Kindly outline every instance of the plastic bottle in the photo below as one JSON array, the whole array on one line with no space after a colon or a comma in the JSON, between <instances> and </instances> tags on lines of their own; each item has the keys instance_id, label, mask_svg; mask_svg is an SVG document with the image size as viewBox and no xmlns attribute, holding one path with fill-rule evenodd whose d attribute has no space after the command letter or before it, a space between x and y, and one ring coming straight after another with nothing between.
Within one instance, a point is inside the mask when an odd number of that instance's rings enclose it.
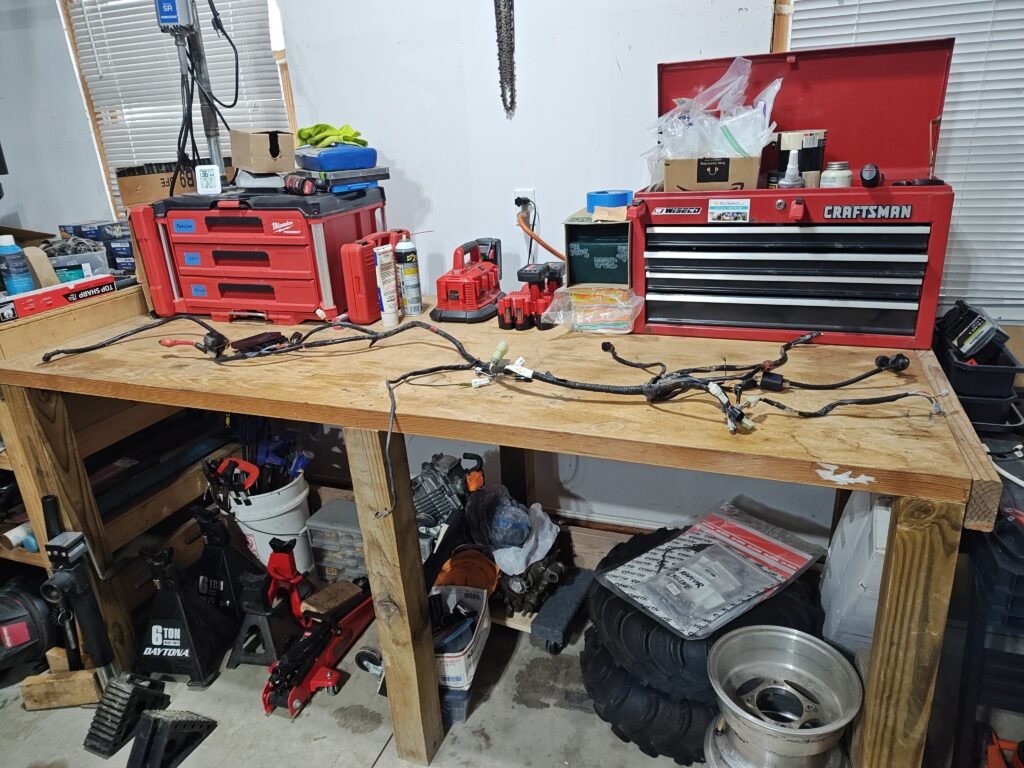
<instances>
[{"instance_id":1,"label":"plastic bottle","mask_svg":"<svg viewBox=\"0 0 1024 768\"><path fill-rule=\"evenodd\" d=\"M789 152L787 168L784 177L779 179L777 187L780 189L801 188L805 187L805 182L799 171L799 160L798 151L794 149Z\"/></svg>"},{"instance_id":2,"label":"plastic bottle","mask_svg":"<svg viewBox=\"0 0 1024 768\"><path fill-rule=\"evenodd\" d=\"M23 250L15 244L13 236L9 235L0 235L0 274L3 278L8 296L35 290L35 285L28 261Z\"/></svg>"},{"instance_id":3,"label":"plastic bottle","mask_svg":"<svg viewBox=\"0 0 1024 768\"><path fill-rule=\"evenodd\" d=\"M405 315L417 315L423 312L417 252L416 248L409 237L403 235L402 239L396 244L395 251L396 269L399 276L402 310Z\"/></svg>"}]
</instances>

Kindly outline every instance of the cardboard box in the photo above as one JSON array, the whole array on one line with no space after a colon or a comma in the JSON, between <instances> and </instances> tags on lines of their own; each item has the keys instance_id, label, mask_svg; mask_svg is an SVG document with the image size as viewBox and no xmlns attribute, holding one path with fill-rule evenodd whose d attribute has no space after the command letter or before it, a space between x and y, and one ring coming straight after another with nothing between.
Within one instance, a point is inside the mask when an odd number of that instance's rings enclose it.
<instances>
[{"instance_id":1,"label":"cardboard box","mask_svg":"<svg viewBox=\"0 0 1024 768\"><path fill-rule=\"evenodd\" d=\"M110 268L135 273L135 260L131 238L127 239L117 239L104 242L108 263Z\"/></svg>"},{"instance_id":2,"label":"cardboard box","mask_svg":"<svg viewBox=\"0 0 1024 768\"><path fill-rule=\"evenodd\" d=\"M619 285L630 285L630 266L629 249L631 224L628 220L616 221L595 221L594 216L584 208L566 219L563 223L565 229L566 285L570 286L582 283L593 283Z\"/></svg>"},{"instance_id":3,"label":"cardboard box","mask_svg":"<svg viewBox=\"0 0 1024 768\"><path fill-rule=\"evenodd\" d=\"M104 241L129 237L129 229L127 221L93 220L91 221L59 225L59 230L62 238L68 239L76 237L99 241Z\"/></svg>"},{"instance_id":4,"label":"cardboard box","mask_svg":"<svg viewBox=\"0 0 1024 768\"><path fill-rule=\"evenodd\" d=\"M230 134L232 160L236 167L254 173L286 173L295 170L295 138L290 132L273 130L253 130L231 129Z\"/></svg>"},{"instance_id":5,"label":"cardboard box","mask_svg":"<svg viewBox=\"0 0 1024 768\"><path fill-rule=\"evenodd\" d=\"M46 311L103 295L115 291L114 277L110 275L100 275L92 277L42 288L0 299L0 323L8 322L41 313Z\"/></svg>"},{"instance_id":6,"label":"cardboard box","mask_svg":"<svg viewBox=\"0 0 1024 768\"><path fill-rule=\"evenodd\" d=\"M170 194L171 180L173 173L173 164L167 164L171 167L166 170L157 170L147 173L134 173L135 169L118 169L117 181L122 202L125 208L150 203L167 198ZM195 192L195 180L193 172L189 169L183 169L175 186L175 194L183 194Z\"/></svg>"},{"instance_id":7,"label":"cardboard box","mask_svg":"<svg viewBox=\"0 0 1024 768\"><path fill-rule=\"evenodd\" d=\"M761 157L733 157L731 158L706 158L672 159L664 160L664 188L666 192L713 190L732 190L757 189Z\"/></svg>"},{"instance_id":8,"label":"cardboard box","mask_svg":"<svg viewBox=\"0 0 1024 768\"><path fill-rule=\"evenodd\" d=\"M460 602L467 608L477 611L479 616L472 638L467 646L459 653L443 654L439 653L435 654L440 686L444 688L459 690L469 689L490 632L491 624L486 590L476 588L456 586L440 586L432 589L431 594L443 595L450 608Z\"/></svg>"}]
</instances>

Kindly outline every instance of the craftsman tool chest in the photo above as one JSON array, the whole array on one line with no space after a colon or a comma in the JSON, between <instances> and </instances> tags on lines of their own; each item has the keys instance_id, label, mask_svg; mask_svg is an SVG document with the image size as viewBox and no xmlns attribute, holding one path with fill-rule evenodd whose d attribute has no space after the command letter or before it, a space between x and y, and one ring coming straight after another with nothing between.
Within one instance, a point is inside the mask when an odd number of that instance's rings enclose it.
<instances>
[{"instance_id":1,"label":"craftsman tool chest","mask_svg":"<svg viewBox=\"0 0 1024 768\"><path fill-rule=\"evenodd\" d=\"M384 192L376 187L338 195L322 194L303 196L261 191L232 191L217 196L183 195L131 209L130 220L145 266L155 312L161 317L182 313L207 314L218 320L257 316L288 325L318 318L321 313L330 320L347 310L340 254L341 247L384 227Z\"/></svg>"},{"instance_id":2,"label":"craftsman tool chest","mask_svg":"<svg viewBox=\"0 0 1024 768\"><path fill-rule=\"evenodd\" d=\"M748 93L757 93L777 77L784 78L771 113L780 130L828 129L824 160L847 161L854 174L853 187L703 191L640 191L630 209L633 289L646 300L634 330L645 333L785 341L804 331L821 330L824 343L927 349L931 343L954 194L947 183L920 183L931 178L954 40L946 40L801 51L748 57L753 62ZM659 65L659 115L674 107L676 98L691 97L714 82L728 69L731 59ZM878 187L864 187L858 173L866 163L875 163L886 178Z\"/></svg>"}]
</instances>

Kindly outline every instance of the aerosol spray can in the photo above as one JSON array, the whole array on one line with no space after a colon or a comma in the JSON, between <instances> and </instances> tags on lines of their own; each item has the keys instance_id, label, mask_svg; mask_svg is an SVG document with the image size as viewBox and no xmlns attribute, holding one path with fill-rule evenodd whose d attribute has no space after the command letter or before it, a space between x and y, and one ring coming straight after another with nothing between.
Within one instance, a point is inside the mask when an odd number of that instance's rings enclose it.
<instances>
[{"instance_id":1,"label":"aerosol spray can","mask_svg":"<svg viewBox=\"0 0 1024 768\"><path fill-rule=\"evenodd\" d=\"M423 313L417 251L415 246L409 237L404 235L395 247L395 254L396 268L399 278L402 308L405 315L418 315Z\"/></svg>"}]
</instances>

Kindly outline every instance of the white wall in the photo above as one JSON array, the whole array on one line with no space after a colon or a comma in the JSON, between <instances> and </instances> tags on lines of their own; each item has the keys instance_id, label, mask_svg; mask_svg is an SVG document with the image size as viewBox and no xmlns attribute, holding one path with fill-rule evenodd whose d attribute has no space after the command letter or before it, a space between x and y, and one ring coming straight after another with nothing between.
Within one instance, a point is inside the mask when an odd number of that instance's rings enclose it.
<instances>
[{"instance_id":1,"label":"white wall","mask_svg":"<svg viewBox=\"0 0 1024 768\"><path fill-rule=\"evenodd\" d=\"M348 122L365 133L393 174L387 184L389 224L423 232L415 238L421 255L426 256L425 289L448 267L453 247L470 238L497 235L503 240L508 288L526 252L514 223L513 189L534 187L542 215L541 230L554 245L562 243L561 220L584 205L586 190L645 185L648 176L640 154L654 143L647 129L657 114L656 65L661 62L768 52L771 29L772 0L638 0L634 2L519 0L515 3L518 111L507 121L499 99L493 3L384 1L361 4L310 0L280 3L299 124ZM832 491L564 456L543 455L536 462L540 501L586 518L646 525L677 523L741 492L827 525L831 512ZM498 479L497 451L491 446L408 437L411 469L439 450L458 455L469 449L485 454L489 478Z\"/></svg>"},{"instance_id":2,"label":"white wall","mask_svg":"<svg viewBox=\"0 0 1024 768\"><path fill-rule=\"evenodd\" d=\"M0 224L56 233L58 224L111 216L111 211L95 143L56 0L4 0L0 5L0 138L10 175L0 177L5 196L0 201Z\"/></svg>"},{"instance_id":3,"label":"white wall","mask_svg":"<svg viewBox=\"0 0 1024 768\"><path fill-rule=\"evenodd\" d=\"M390 0L360 3L308 0L280 3L298 124L349 122L365 134L393 175L387 187L389 224L424 232L415 238L421 257L426 256L425 288L449 267L453 248L472 237L497 236L503 240L508 288L525 256L524 239L515 226L514 188L535 188L543 233L558 248L563 241L561 221L584 206L587 190L642 186L648 176L640 154L654 143L647 129L657 116L656 65L661 62L767 52L771 37L772 0L595 0L586 3L561 0L517 0L515 7L518 109L513 120L506 119L500 102L493 3Z\"/></svg>"}]
</instances>

